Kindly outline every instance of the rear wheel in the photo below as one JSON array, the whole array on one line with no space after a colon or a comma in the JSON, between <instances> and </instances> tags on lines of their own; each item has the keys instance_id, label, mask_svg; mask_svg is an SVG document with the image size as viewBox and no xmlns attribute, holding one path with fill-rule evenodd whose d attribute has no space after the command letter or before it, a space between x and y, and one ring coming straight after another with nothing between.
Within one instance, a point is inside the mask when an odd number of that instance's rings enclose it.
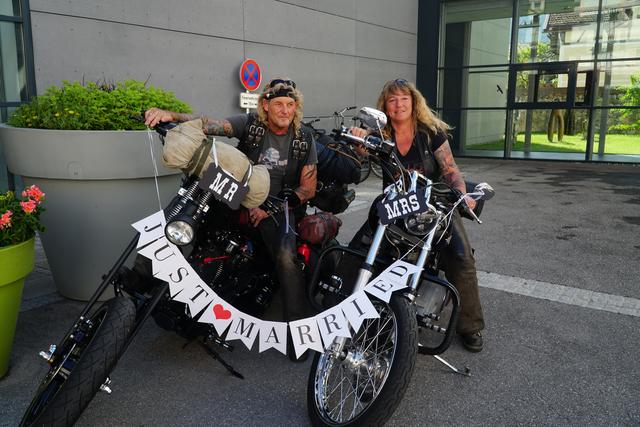
<instances>
[{"instance_id":1,"label":"rear wheel","mask_svg":"<svg viewBox=\"0 0 640 427\"><path fill-rule=\"evenodd\" d=\"M72 334L65 340L57 351L49 372L41 383L36 394L21 421L22 426L40 425L55 426L69 426L74 423L106 380L124 349L125 344L133 329L135 323L136 311L132 301L125 297L116 297L105 302L86 320L82 320Z\"/></svg>"},{"instance_id":2,"label":"rear wheel","mask_svg":"<svg viewBox=\"0 0 640 427\"><path fill-rule=\"evenodd\" d=\"M370 162L368 158L361 159L360 178L359 183L365 181L368 177L371 171L371 167L372 163Z\"/></svg>"},{"instance_id":3,"label":"rear wheel","mask_svg":"<svg viewBox=\"0 0 640 427\"><path fill-rule=\"evenodd\" d=\"M340 356L329 350L315 356L310 374L307 393L309 414L314 426L382 426L393 413L402 399L411 378L415 364L417 344L417 329L415 312L410 302L400 295L394 295L389 304L376 300L372 301L380 317L376 319L367 319L353 338L348 339Z\"/></svg>"},{"instance_id":4,"label":"rear wheel","mask_svg":"<svg viewBox=\"0 0 640 427\"><path fill-rule=\"evenodd\" d=\"M379 178L383 178L383 174L382 169L380 165L374 162L371 162L370 165L372 172L373 170L374 175L378 177Z\"/></svg>"}]
</instances>

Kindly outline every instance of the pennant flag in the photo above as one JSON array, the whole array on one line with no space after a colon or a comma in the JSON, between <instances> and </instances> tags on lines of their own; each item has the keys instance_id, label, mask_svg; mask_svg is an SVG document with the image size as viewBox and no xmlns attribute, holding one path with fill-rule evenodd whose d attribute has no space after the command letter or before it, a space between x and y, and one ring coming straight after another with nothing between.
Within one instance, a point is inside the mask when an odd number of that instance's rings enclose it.
<instances>
[{"instance_id":1,"label":"pennant flag","mask_svg":"<svg viewBox=\"0 0 640 427\"><path fill-rule=\"evenodd\" d=\"M337 306L343 311L346 318L351 325L354 331L354 334L357 333L365 319L379 318L379 314L369 299L365 292L361 290L350 296Z\"/></svg>"},{"instance_id":2,"label":"pennant flag","mask_svg":"<svg viewBox=\"0 0 640 427\"><path fill-rule=\"evenodd\" d=\"M138 253L143 256L150 259L153 265L153 275L155 276L162 271L162 264L171 259L180 260L184 260L184 258L180 252L175 248L179 255L177 257L174 251L175 246L166 240L164 236L140 250Z\"/></svg>"},{"instance_id":3,"label":"pennant flag","mask_svg":"<svg viewBox=\"0 0 640 427\"><path fill-rule=\"evenodd\" d=\"M188 306L192 317L199 313L201 311L213 301L217 295L201 280L198 281L192 288L186 288L175 297L174 299L178 301L185 302Z\"/></svg>"},{"instance_id":4,"label":"pennant flag","mask_svg":"<svg viewBox=\"0 0 640 427\"><path fill-rule=\"evenodd\" d=\"M324 345L325 350L329 348L333 342L334 338L338 336L350 338L351 337L347 320L344 315L340 307L341 306L336 306L317 315L316 318L317 323Z\"/></svg>"},{"instance_id":5,"label":"pennant flag","mask_svg":"<svg viewBox=\"0 0 640 427\"><path fill-rule=\"evenodd\" d=\"M258 333L261 328L262 321L254 317L239 311L232 322L225 340L231 340L240 339L250 351Z\"/></svg>"},{"instance_id":6,"label":"pennant flag","mask_svg":"<svg viewBox=\"0 0 640 427\"><path fill-rule=\"evenodd\" d=\"M381 300L388 303L393 292L408 286L407 283L411 275L420 271L421 269L412 264L407 263L403 261L397 260L365 286L364 290L370 294L375 296Z\"/></svg>"},{"instance_id":7,"label":"pennant flag","mask_svg":"<svg viewBox=\"0 0 640 427\"><path fill-rule=\"evenodd\" d=\"M323 351L320 333L316 321L316 317L312 317L290 322L289 323L289 327L291 331L292 339L295 350L296 357L298 357L308 349L312 349L321 352Z\"/></svg>"},{"instance_id":8,"label":"pennant flag","mask_svg":"<svg viewBox=\"0 0 640 427\"><path fill-rule=\"evenodd\" d=\"M200 280L197 274L183 257L169 257L163 263L155 262L154 271L159 270L155 273L155 277L168 283L171 297L173 298L184 289L188 289L195 288L195 281Z\"/></svg>"},{"instance_id":9,"label":"pennant flag","mask_svg":"<svg viewBox=\"0 0 640 427\"><path fill-rule=\"evenodd\" d=\"M260 328L259 348L259 352L263 352L270 348L273 348L286 355L287 337L287 323L283 322L278 322L262 321Z\"/></svg>"},{"instance_id":10,"label":"pennant flag","mask_svg":"<svg viewBox=\"0 0 640 427\"><path fill-rule=\"evenodd\" d=\"M204 323L212 324L215 328L219 336L222 336L234 319L235 308L220 298L217 298L212 301L198 320L199 322Z\"/></svg>"},{"instance_id":11,"label":"pennant flag","mask_svg":"<svg viewBox=\"0 0 640 427\"><path fill-rule=\"evenodd\" d=\"M144 246L157 239L165 236L164 231L166 223L165 215L163 211L159 211L143 219L138 221L132 225L140 234L137 245L137 248Z\"/></svg>"}]
</instances>

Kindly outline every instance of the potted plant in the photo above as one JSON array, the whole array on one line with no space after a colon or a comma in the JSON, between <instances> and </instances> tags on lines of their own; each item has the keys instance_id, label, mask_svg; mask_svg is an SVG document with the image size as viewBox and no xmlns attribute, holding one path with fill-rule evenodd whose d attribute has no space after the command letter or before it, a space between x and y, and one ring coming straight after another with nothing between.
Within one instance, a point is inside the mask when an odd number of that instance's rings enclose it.
<instances>
[{"instance_id":1,"label":"potted plant","mask_svg":"<svg viewBox=\"0 0 640 427\"><path fill-rule=\"evenodd\" d=\"M36 186L32 186L23 191L20 198L16 197L12 191L0 195L0 379L4 376L8 370L13 340L25 278L32 271L34 263L34 248L35 232L45 230L40 221L40 215L43 211L42 202L45 194Z\"/></svg>"},{"instance_id":2,"label":"potted plant","mask_svg":"<svg viewBox=\"0 0 640 427\"><path fill-rule=\"evenodd\" d=\"M176 99L174 95L141 82L129 80L118 84L65 82L59 87L51 87L42 95L17 109L6 125L0 125L0 141L4 146L6 162L10 171L21 176L25 185L37 184L50 196L47 211L42 220L48 231L42 242L57 288L61 295L74 299L88 300L131 236L131 223L159 209L158 194L163 202L169 199L179 184L180 171L165 168L162 164L161 144L154 133L146 133L144 124L134 117L153 106L180 112L191 112L188 105Z\"/></svg>"}]
</instances>

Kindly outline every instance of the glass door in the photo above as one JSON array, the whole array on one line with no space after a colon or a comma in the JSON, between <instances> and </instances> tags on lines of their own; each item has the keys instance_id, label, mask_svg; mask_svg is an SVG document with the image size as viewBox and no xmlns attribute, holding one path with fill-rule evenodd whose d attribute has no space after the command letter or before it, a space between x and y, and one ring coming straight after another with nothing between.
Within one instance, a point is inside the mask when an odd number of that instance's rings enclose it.
<instances>
[{"instance_id":1,"label":"glass door","mask_svg":"<svg viewBox=\"0 0 640 427\"><path fill-rule=\"evenodd\" d=\"M511 64L509 74L508 113L505 152L505 157L546 159L585 160L589 133L589 117L588 110L593 94L593 70L581 70L577 61L565 61L563 62L525 63Z\"/></svg>"}]
</instances>

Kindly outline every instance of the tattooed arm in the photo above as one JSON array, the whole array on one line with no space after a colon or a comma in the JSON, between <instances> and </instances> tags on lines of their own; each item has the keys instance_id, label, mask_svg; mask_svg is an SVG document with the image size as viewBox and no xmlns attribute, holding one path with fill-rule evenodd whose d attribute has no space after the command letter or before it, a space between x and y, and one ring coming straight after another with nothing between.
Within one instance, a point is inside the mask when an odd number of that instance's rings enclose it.
<instances>
[{"instance_id":1,"label":"tattooed arm","mask_svg":"<svg viewBox=\"0 0 640 427\"><path fill-rule=\"evenodd\" d=\"M234 133L234 129L229 121L224 119L220 120L217 120L202 116L203 130L206 135L221 136L232 137L236 136Z\"/></svg>"},{"instance_id":2,"label":"tattooed arm","mask_svg":"<svg viewBox=\"0 0 640 427\"><path fill-rule=\"evenodd\" d=\"M294 190L295 192L303 203L309 200L315 196L317 181L317 168L316 164L309 164L302 167L300 182L300 186Z\"/></svg>"},{"instance_id":3,"label":"tattooed arm","mask_svg":"<svg viewBox=\"0 0 640 427\"><path fill-rule=\"evenodd\" d=\"M206 117L168 111L155 108L151 108L145 112L145 124L152 128L161 122L169 122L173 121L178 122L183 122L193 120L198 118L202 118L203 126L203 132L208 135L234 137L234 132L231 123L226 120L217 120Z\"/></svg>"},{"instance_id":4,"label":"tattooed arm","mask_svg":"<svg viewBox=\"0 0 640 427\"><path fill-rule=\"evenodd\" d=\"M462 193L466 193L466 186L464 180L460 171L454 160L450 147L449 142L445 141L434 153L436 159L440 168L442 179L449 185ZM476 201L470 198L466 198L467 205L472 209L476 206Z\"/></svg>"}]
</instances>

